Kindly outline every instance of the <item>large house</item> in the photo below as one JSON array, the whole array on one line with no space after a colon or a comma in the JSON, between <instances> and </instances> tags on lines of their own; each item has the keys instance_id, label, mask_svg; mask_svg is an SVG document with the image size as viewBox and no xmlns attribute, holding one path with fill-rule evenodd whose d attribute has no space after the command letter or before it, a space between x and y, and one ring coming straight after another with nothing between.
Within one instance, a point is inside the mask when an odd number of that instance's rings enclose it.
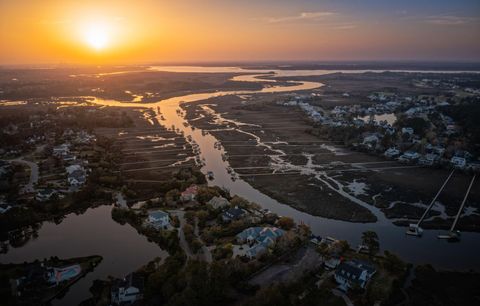
<instances>
[{"instance_id":1,"label":"large house","mask_svg":"<svg viewBox=\"0 0 480 306\"><path fill-rule=\"evenodd\" d=\"M420 158L420 154L414 151L407 151L402 155L400 156L399 161L402 162L412 162L417 160Z\"/></svg>"},{"instance_id":2,"label":"large house","mask_svg":"<svg viewBox=\"0 0 480 306\"><path fill-rule=\"evenodd\" d=\"M243 218L246 214L245 210L241 209L242 208L234 207L236 208L231 208L227 210L222 214L222 218L224 222L229 222L233 220L237 220Z\"/></svg>"},{"instance_id":3,"label":"large house","mask_svg":"<svg viewBox=\"0 0 480 306\"><path fill-rule=\"evenodd\" d=\"M410 127L403 127L401 130L402 134L406 134L413 135L414 133L414 129Z\"/></svg>"},{"instance_id":4,"label":"large house","mask_svg":"<svg viewBox=\"0 0 480 306\"><path fill-rule=\"evenodd\" d=\"M211 206L214 209L219 209L230 206L230 202L226 199L220 196L221 197L214 196L211 200L206 203Z\"/></svg>"},{"instance_id":5,"label":"large house","mask_svg":"<svg viewBox=\"0 0 480 306\"><path fill-rule=\"evenodd\" d=\"M160 210L155 210L157 211L152 211L148 213L148 223L152 226L157 229L165 229L170 225L170 221L168 213L165 212Z\"/></svg>"},{"instance_id":6,"label":"large house","mask_svg":"<svg viewBox=\"0 0 480 306\"><path fill-rule=\"evenodd\" d=\"M247 243L250 247L245 253L247 257L251 258L255 258L264 253L268 250L268 248L274 245L277 239L284 235L284 231L278 228L274 227L251 227L246 229L240 233L236 235L237 242L242 244Z\"/></svg>"},{"instance_id":7,"label":"large house","mask_svg":"<svg viewBox=\"0 0 480 306\"><path fill-rule=\"evenodd\" d=\"M451 158L450 163L456 168L462 169L465 168L466 164L466 159L462 157L455 156Z\"/></svg>"},{"instance_id":8,"label":"large house","mask_svg":"<svg viewBox=\"0 0 480 306\"><path fill-rule=\"evenodd\" d=\"M67 179L69 184L72 186L78 187L83 185L86 181L86 175L84 170L76 170L68 174L68 178Z\"/></svg>"},{"instance_id":9,"label":"large house","mask_svg":"<svg viewBox=\"0 0 480 306\"><path fill-rule=\"evenodd\" d=\"M35 197L36 200L42 202L50 200L57 192L55 190L51 189L43 189L38 191Z\"/></svg>"},{"instance_id":10,"label":"large house","mask_svg":"<svg viewBox=\"0 0 480 306\"><path fill-rule=\"evenodd\" d=\"M70 145L66 143L62 144L53 148L53 155L57 157L60 157L68 155L70 151Z\"/></svg>"},{"instance_id":11,"label":"large house","mask_svg":"<svg viewBox=\"0 0 480 306\"><path fill-rule=\"evenodd\" d=\"M384 153L385 157L390 158L394 158L398 157L401 153L398 149L394 148L391 148L387 149Z\"/></svg>"},{"instance_id":12,"label":"large house","mask_svg":"<svg viewBox=\"0 0 480 306\"><path fill-rule=\"evenodd\" d=\"M195 198L198 192L198 186L196 185L191 185L191 186L181 193L180 200L184 202L187 202L195 200Z\"/></svg>"},{"instance_id":13,"label":"large house","mask_svg":"<svg viewBox=\"0 0 480 306\"><path fill-rule=\"evenodd\" d=\"M426 154L420 158L418 162L420 165L431 166L437 163L440 159L440 158L437 154L429 153L430 154Z\"/></svg>"},{"instance_id":14,"label":"large house","mask_svg":"<svg viewBox=\"0 0 480 306\"><path fill-rule=\"evenodd\" d=\"M364 261L356 260L349 261L343 262L337 267L335 274L335 279L338 284L340 289L346 291L350 288L357 286L361 288L365 288L368 282L376 272L376 269L369 263Z\"/></svg>"},{"instance_id":15,"label":"large house","mask_svg":"<svg viewBox=\"0 0 480 306\"><path fill-rule=\"evenodd\" d=\"M133 304L143 298L144 280L138 273L131 273L123 279L118 279L113 282L111 289L111 300L112 304L117 305Z\"/></svg>"}]
</instances>

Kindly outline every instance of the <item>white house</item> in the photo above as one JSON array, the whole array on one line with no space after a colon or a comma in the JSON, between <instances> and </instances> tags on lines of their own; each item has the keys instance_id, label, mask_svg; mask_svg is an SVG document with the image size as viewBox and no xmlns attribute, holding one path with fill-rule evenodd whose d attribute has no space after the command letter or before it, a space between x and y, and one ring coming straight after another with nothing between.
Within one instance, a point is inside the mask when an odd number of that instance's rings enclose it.
<instances>
[{"instance_id":1,"label":"white house","mask_svg":"<svg viewBox=\"0 0 480 306\"><path fill-rule=\"evenodd\" d=\"M57 157L64 156L66 156L69 152L69 144L65 143L63 144L62 144L53 148L53 155Z\"/></svg>"},{"instance_id":2,"label":"white house","mask_svg":"<svg viewBox=\"0 0 480 306\"><path fill-rule=\"evenodd\" d=\"M213 209L217 209L227 207L230 205L230 202L226 199L220 196L221 197L214 196L211 200L206 203L211 206Z\"/></svg>"},{"instance_id":3,"label":"white house","mask_svg":"<svg viewBox=\"0 0 480 306\"><path fill-rule=\"evenodd\" d=\"M358 285L361 288L365 288L367 283L376 272L376 269L370 264L366 262L357 260L353 260L351 261L343 262L337 267L335 274L335 279L338 284L340 289L344 291L348 291L348 289Z\"/></svg>"},{"instance_id":4,"label":"white house","mask_svg":"<svg viewBox=\"0 0 480 306\"><path fill-rule=\"evenodd\" d=\"M394 148L390 148L388 149L384 152L384 156L388 158L394 158L398 157L401 153L398 149Z\"/></svg>"},{"instance_id":5,"label":"white house","mask_svg":"<svg viewBox=\"0 0 480 306\"><path fill-rule=\"evenodd\" d=\"M462 169L465 168L466 164L466 159L462 157L455 156L451 158L450 162L454 167Z\"/></svg>"},{"instance_id":6,"label":"white house","mask_svg":"<svg viewBox=\"0 0 480 306\"><path fill-rule=\"evenodd\" d=\"M84 169L82 165L78 164L72 164L74 165L70 165L65 168L66 172L69 174L71 174L76 171L84 171Z\"/></svg>"},{"instance_id":7,"label":"white house","mask_svg":"<svg viewBox=\"0 0 480 306\"><path fill-rule=\"evenodd\" d=\"M38 191L35 197L36 200L42 202L50 200L51 197L57 193L55 190L49 189L43 189Z\"/></svg>"},{"instance_id":8,"label":"white house","mask_svg":"<svg viewBox=\"0 0 480 306\"><path fill-rule=\"evenodd\" d=\"M403 133L401 134L406 134L413 135L414 133L414 132L413 128L409 127L405 127L403 128L402 128L401 132Z\"/></svg>"},{"instance_id":9,"label":"white house","mask_svg":"<svg viewBox=\"0 0 480 306\"><path fill-rule=\"evenodd\" d=\"M421 155L416 152L412 151L406 151L401 157L400 155L399 161L405 162L409 162L414 161L418 159L419 159L420 156Z\"/></svg>"},{"instance_id":10,"label":"white house","mask_svg":"<svg viewBox=\"0 0 480 306\"><path fill-rule=\"evenodd\" d=\"M431 154L426 154L419 159L418 163L421 165L431 166L438 162L440 158L438 155L430 153Z\"/></svg>"},{"instance_id":11,"label":"white house","mask_svg":"<svg viewBox=\"0 0 480 306\"><path fill-rule=\"evenodd\" d=\"M375 144L379 141L379 137L377 135L373 134L371 135L369 135L365 137L364 136L363 143L364 144L372 145Z\"/></svg>"},{"instance_id":12,"label":"white house","mask_svg":"<svg viewBox=\"0 0 480 306\"><path fill-rule=\"evenodd\" d=\"M251 227L246 229L240 233L236 235L236 240L240 243L244 243L248 244L248 248L245 254L250 259L259 257L261 255L267 252L269 248L273 246L280 237L284 235L284 230L274 227Z\"/></svg>"},{"instance_id":13,"label":"white house","mask_svg":"<svg viewBox=\"0 0 480 306\"><path fill-rule=\"evenodd\" d=\"M69 173L67 180L70 185L73 186L78 187L83 185L86 181L86 175L84 171L85 170L76 170L71 173Z\"/></svg>"},{"instance_id":14,"label":"white house","mask_svg":"<svg viewBox=\"0 0 480 306\"><path fill-rule=\"evenodd\" d=\"M144 280L139 274L135 273L131 273L123 279L114 281L112 285L111 292L111 300L112 304L117 305L133 304L143 298Z\"/></svg>"},{"instance_id":15,"label":"white house","mask_svg":"<svg viewBox=\"0 0 480 306\"><path fill-rule=\"evenodd\" d=\"M159 210L155 210L157 211L152 211L148 213L148 222L149 224L157 229L165 229L169 226L170 222L169 216L166 212Z\"/></svg>"}]
</instances>

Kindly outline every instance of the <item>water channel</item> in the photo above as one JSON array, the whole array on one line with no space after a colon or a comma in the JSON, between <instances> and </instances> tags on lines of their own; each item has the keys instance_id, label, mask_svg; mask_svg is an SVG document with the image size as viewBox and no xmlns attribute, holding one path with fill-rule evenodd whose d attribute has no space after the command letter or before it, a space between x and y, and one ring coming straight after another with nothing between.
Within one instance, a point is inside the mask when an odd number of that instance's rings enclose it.
<instances>
[{"instance_id":1,"label":"water channel","mask_svg":"<svg viewBox=\"0 0 480 306\"><path fill-rule=\"evenodd\" d=\"M254 73L237 76L232 80L251 82L269 82L269 86L257 91L227 91L208 93L193 94L166 99L153 103L131 102L125 103L113 100L105 100L92 97L90 101L104 105L113 106L150 108L156 112L159 107L165 120L160 122L167 127L174 126L182 131L185 137L191 136L199 146L201 159L205 161L202 172L213 171L215 179L210 184L226 187L234 194L241 196L266 208L280 215L292 217L298 222L302 222L309 225L315 234L323 236L331 236L349 241L353 246L359 243L362 231L373 230L379 234L381 247L400 255L403 259L417 264L428 263L441 268L480 270L480 263L477 258L480 247L480 235L476 233L463 233L461 243L450 244L436 238L440 231L426 230L422 239L406 237L404 228L396 227L376 209L370 206L369 209L379 218L379 222L364 224L341 221L313 216L292 208L273 199L257 190L241 179L231 180L231 176L227 171L228 161L223 161L222 154L229 154L222 149L214 149L214 144L218 141L213 135L202 133L202 129L192 129L181 113L177 112L181 104L203 100L214 97L229 95L248 95L252 94L302 91L315 89L324 85L317 82L294 81L286 85L275 85L275 81L270 77L319 75L339 71L317 70L312 71L300 70L249 70L233 67L152 67L151 70L183 72L211 72ZM13 262L18 263L54 256L64 258L94 255L101 255L104 259L96 269L72 287L62 299L53 302L58 305L74 305L90 296L88 290L94 279L104 279L109 275L121 277L133 271L154 258L167 256L166 252L140 235L129 225L122 226L111 219L110 213L111 207L104 206L90 209L82 215L69 214L61 224L45 223L39 231L38 237L21 248L10 249L8 253L0 255L0 262L5 263Z\"/></svg>"}]
</instances>

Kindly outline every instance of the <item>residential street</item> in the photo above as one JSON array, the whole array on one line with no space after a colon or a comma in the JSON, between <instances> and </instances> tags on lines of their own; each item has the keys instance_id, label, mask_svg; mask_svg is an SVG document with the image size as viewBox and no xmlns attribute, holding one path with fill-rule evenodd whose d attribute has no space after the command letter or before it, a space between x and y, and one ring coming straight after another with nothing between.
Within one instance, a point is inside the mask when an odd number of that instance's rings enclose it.
<instances>
[{"instance_id":1,"label":"residential street","mask_svg":"<svg viewBox=\"0 0 480 306\"><path fill-rule=\"evenodd\" d=\"M30 193L35 191L35 187L34 189L35 184L37 184L39 176L39 169L37 164L33 162L22 159L15 159L11 161L13 162L20 163L26 165L30 167L30 178L28 184L24 186L24 187L23 191L26 193Z\"/></svg>"},{"instance_id":2,"label":"residential street","mask_svg":"<svg viewBox=\"0 0 480 306\"><path fill-rule=\"evenodd\" d=\"M178 230L178 234L180 245L184 251L188 259L192 258L195 256L190 249L185 237L183 230L183 227L186 223L184 216L185 212L181 210L170 210L172 211L168 211L173 215L179 217L180 227Z\"/></svg>"},{"instance_id":3,"label":"residential street","mask_svg":"<svg viewBox=\"0 0 480 306\"><path fill-rule=\"evenodd\" d=\"M198 221L197 217L195 220L195 224L194 233L199 240L202 244L201 255L203 255L203 258L206 262L211 263L212 261L212 255L210 249L206 246L204 242L201 238L199 234Z\"/></svg>"}]
</instances>

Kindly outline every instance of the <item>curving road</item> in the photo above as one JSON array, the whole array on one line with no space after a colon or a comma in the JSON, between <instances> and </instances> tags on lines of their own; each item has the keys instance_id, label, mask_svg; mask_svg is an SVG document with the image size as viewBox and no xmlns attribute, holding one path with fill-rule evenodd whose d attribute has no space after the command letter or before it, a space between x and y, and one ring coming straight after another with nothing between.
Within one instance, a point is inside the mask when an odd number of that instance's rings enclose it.
<instances>
[{"instance_id":1,"label":"curving road","mask_svg":"<svg viewBox=\"0 0 480 306\"><path fill-rule=\"evenodd\" d=\"M22 159L13 159L15 160L11 160L11 162L16 163L20 163L26 165L31 168L30 169L30 178L28 183L24 186L23 191L25 193L31 193L35 191L35 187L34 186L38 183L39 173L39 169L38 165L34 162Z\"/></svg>"}]
</instances>

